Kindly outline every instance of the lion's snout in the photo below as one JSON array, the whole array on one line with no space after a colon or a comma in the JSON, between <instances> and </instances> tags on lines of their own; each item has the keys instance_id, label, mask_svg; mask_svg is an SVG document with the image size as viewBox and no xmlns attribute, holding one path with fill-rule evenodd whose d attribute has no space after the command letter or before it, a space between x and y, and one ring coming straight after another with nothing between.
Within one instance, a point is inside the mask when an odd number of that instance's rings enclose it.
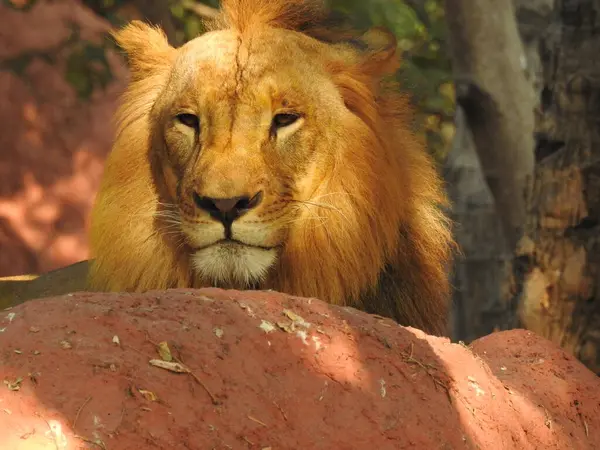
<instances>
[{"instance_id":1,"label":"lion's snout","mask_svg":"<svg viewBox=\"0 0 600 450\"><path fill-rule=\"evenodd\" d=\"M230 227L233 222L240 217L256 207L262 202L263 196L263 191L261 190L252 195L244 195L225 198L219 198L203 196L196 192L192 193L195 206L207 213L213 218L223 223L226 228Z\"/></svg>"}]
</instances>

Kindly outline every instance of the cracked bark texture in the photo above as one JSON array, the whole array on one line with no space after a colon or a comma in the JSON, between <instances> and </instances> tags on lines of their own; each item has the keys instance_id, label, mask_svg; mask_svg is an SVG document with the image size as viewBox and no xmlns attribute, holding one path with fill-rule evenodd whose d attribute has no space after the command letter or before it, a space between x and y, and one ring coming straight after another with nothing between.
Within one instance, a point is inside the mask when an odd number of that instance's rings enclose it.
<instances>
[{"instance_id":1,"label":"cracked bark texture","mask_svg":"<svg viewBox=\"0 0 600 450\"><path fill-rule=\"evenodd\" d=\"M600 374L600 294L599 290L600 254L600 135L597 127L600 111L600 2L592 0L514 0L526 64L525 73L536 95L533 110L535 115L534 146L535 166L532 183L525 200L525 219L520 240L514 253L502 242L502 230L498 226L498 210L494 210L493 198L486 184L474 149L469 146L469 130L460 132L446 167L446 177L452 185L450 193L455 201L454 216L459 223L457 237L465 255L455 263L454 278L456 287L454 321L456 338L470 340L493 330L524 326L557 343L580 359L593 370Z\"/></svg>"},{"instance_id":2,"label":"cracked bark texture","mask_svg":"<svg viewBox=\"0 0 600 450\"><path fill-rule=\"evenodd\" d=\"M538 4L537 47L541 63L540 102L536 112L536 168L532 189L527 200L527 212L524 233L512 265L512 304L517 307L518 317L523 325L557 343L574 354L594 371L600 373L599 345L600 338L600 135L598 126L600 113L600 2L593 0L557 0L532 2Z\"/></svg>"}]
</instances>

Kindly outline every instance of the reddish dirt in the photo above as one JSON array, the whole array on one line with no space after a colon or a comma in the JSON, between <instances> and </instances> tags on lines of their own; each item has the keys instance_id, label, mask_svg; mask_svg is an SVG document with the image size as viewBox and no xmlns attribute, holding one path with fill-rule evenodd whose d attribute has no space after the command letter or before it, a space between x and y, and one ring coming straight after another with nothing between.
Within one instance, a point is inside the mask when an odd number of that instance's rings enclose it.
<instances>
[{"instance_id":1,"label":"reddish dirt","mask_svg":"<svg viewBox=\"0 0 600 450\"><path fill-rule=\"evenodd\" d=\"M600 381L593 373L554 345L526 331L501 332L474 342L473 350L355 310L335 307L314 299L295 298L271 292L242 292L207 289L152 292L141 295L115 294L79 294L30 302L0 314L0 375L5 382L0 389L0 449L64 448L151 449L406 449L591 449L600 447ZM150 365L150 359L159 359L156 344L167 340L172 353L191 369L194 375L172 372ZM307 329L297 317L283 314L289 309L310 324ZM275 325L273 330L259 328L263 320ZM207 387L217 404L194 377Z\"/></svg>"},{"instance_id":2,"label":"reddish dirt","mask_svg":"<svg viewBox=\"0 0 600 450\"><path fill-rule=\"evenodd\" d=\"M110 149L113 134L112 117L127 77L127 71L121 58L111 51L107 53L111 67L113 79L104 91L99 87L89 99L80 99L67 80L67 58L85 41L101 43L110 25L73 0L38 1L33 8L24 12L16 10L0 2L0 150L0 276L44 272L87 258L88 252L86 233L89 212L97 190L105 158ZM79 30L81 41L63 46L73 26Z\"/></svg>"}]
</instances>

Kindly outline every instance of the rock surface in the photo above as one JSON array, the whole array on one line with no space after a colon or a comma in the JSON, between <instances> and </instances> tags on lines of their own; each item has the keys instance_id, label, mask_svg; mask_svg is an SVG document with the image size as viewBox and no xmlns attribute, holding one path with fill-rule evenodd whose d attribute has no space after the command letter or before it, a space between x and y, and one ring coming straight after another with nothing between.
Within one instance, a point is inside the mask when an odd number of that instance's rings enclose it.
<instances>
[{"instance_id":1,"label":"rock surface","mask_svg":"<svg viewBox=\"0 0 600 450\"><path fill-rule=\"evenodd\" d=\"M45 272L88 258L88 249L86 231L89 213L97 190L105 159L110 149L113 137L112 116L117 105L119 94L124 88L128 73L123 60L109 47L105 38L110 25L74 0L34 1L34 6L20 10L16 8L25 2L0 2L0 140L0 276ZM96 82L95 88L85 97L79 96L91 82ZM108 73L101 57L103 53L107 56ZM106 76L104 88L97 82Z\"/></svg>"},{"instance_id":2,"label":"rock surface","mask_svg":"<svg viewBox=\"0 0 600 450\"><path fill-rule=\"evenodd\" d=\"M310 299L296 298L272 292L242 292L207 289L125 294L78 294L29 302L0 314L0 373L4 382L0 388L0 448L215 449L520 449L591 449L600 447L600 380L580 363L551 343L522 330L494 334L476 341L470 348L399 326L392 321ZM166 340L172 356L182 362L191 373L176 373L148 363L159 359L158 344Z\"/></svg>"}]
</instances>

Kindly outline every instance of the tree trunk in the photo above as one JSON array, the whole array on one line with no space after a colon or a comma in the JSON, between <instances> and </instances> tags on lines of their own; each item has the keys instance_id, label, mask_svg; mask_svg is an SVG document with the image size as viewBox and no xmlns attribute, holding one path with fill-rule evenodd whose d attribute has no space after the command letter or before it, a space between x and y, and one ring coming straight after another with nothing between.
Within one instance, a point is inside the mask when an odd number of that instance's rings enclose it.
<instances>
[{"instance_id":1,"label":"tree trunk","mask_svg":"<svg viewBox=\"0 0 600 450\"><path fill-rule=\"evenodd\" d=\"M553 2L540 0L532 3L547 4L547 13L538 17L541 32L531 38L539 52L542 70L540 103L536 119L536 165L533 187L527 200L527 211L524 233L512 264L513 305L523 325L559 344L574 354L594 371L600 373L600 160L600 135L598 125L600 118L600 3L595 0L557 0ZM544 17L553 19L545 24Z\"/></svg>"},{"instance_id":2,"label":"tree trunk","mask_svg":"<svg viewBox=\"0 0 600 450\"><path fill-rule=\"evenodd\" d=\"M517 27L514 9L510 0L445 0L446 15L456 86L457 102L464 112L487 184L493 194L499 218L503 226L505 238L513 250L522 235L522 228L525 221L525 192L532 176L534 163L533 152L534 143L533 139L534 117L533 113L534 97L530 82L526 78L526 59Z\"/></svg>"},{"instance_id":3,"label":"tree trunk","mask_svg":"<svg viewBox=\"0 0 600 450\"><path fill-rule=\"evenodd\" d=\"M512 4L506 0L445 0L446 11L457 91L456 134L454 144L445 164L445 174L453 207L456 239L463 254L455 260L453 278L454 288L453 337L467 342L496 330L513 328L517 323L506 282L511 270L512 253L521 236L526 213L525 192L531 181L534 161L534 106L536 99L532 83L532 69L538 66L529 63L529 47L523 47Z\"/></svg>"},{"instance_id":4,"label":"tree trunk","mask_svg":"<svg viewBox=\"0 0 600 450\"><path fill-rule=\"evenodd\" d=\"M532 185L525 202L526 207L523 234L508 265L508 276L500 283L505 269L502 246L495 246L489 233L500 234L493 226L494 214L490 209L491 199L469 145L468 135L460 135L447 163L447 178L451 185L450 193L455 202L454 214L458 223L457 238L465 254L455 265L456 308L454 313L457 337L467 340L489 332L491 327L523 326L548 338L571 352L593 370L600 374L600 134L598 130L600 97L600 65L596 62L600 53L600 3L593 0L514 0L526 63L526 74L535 91L535 168Z\"/></svg>"},{"instance_id":5,"label":"tree trunk","mask_svg":"<svg viewBox=\"0 0 600 450\"><path fill-rule=\"evenodd\" d=\"M454 234L462 253L454 260L452 280L453 282L452 339L468 342L492 332L497 329L510 329L514 323L514 312L506 302L506 295L503 295L503 288L510 269L512 254L507 245L495 206L493 197L485 181L470 131L466 124L462 110L458 106L455 118L456 132L453 145L445 162L444 175L452 205L451 217L455 224Z\"/></svg>"}]
</instances>

